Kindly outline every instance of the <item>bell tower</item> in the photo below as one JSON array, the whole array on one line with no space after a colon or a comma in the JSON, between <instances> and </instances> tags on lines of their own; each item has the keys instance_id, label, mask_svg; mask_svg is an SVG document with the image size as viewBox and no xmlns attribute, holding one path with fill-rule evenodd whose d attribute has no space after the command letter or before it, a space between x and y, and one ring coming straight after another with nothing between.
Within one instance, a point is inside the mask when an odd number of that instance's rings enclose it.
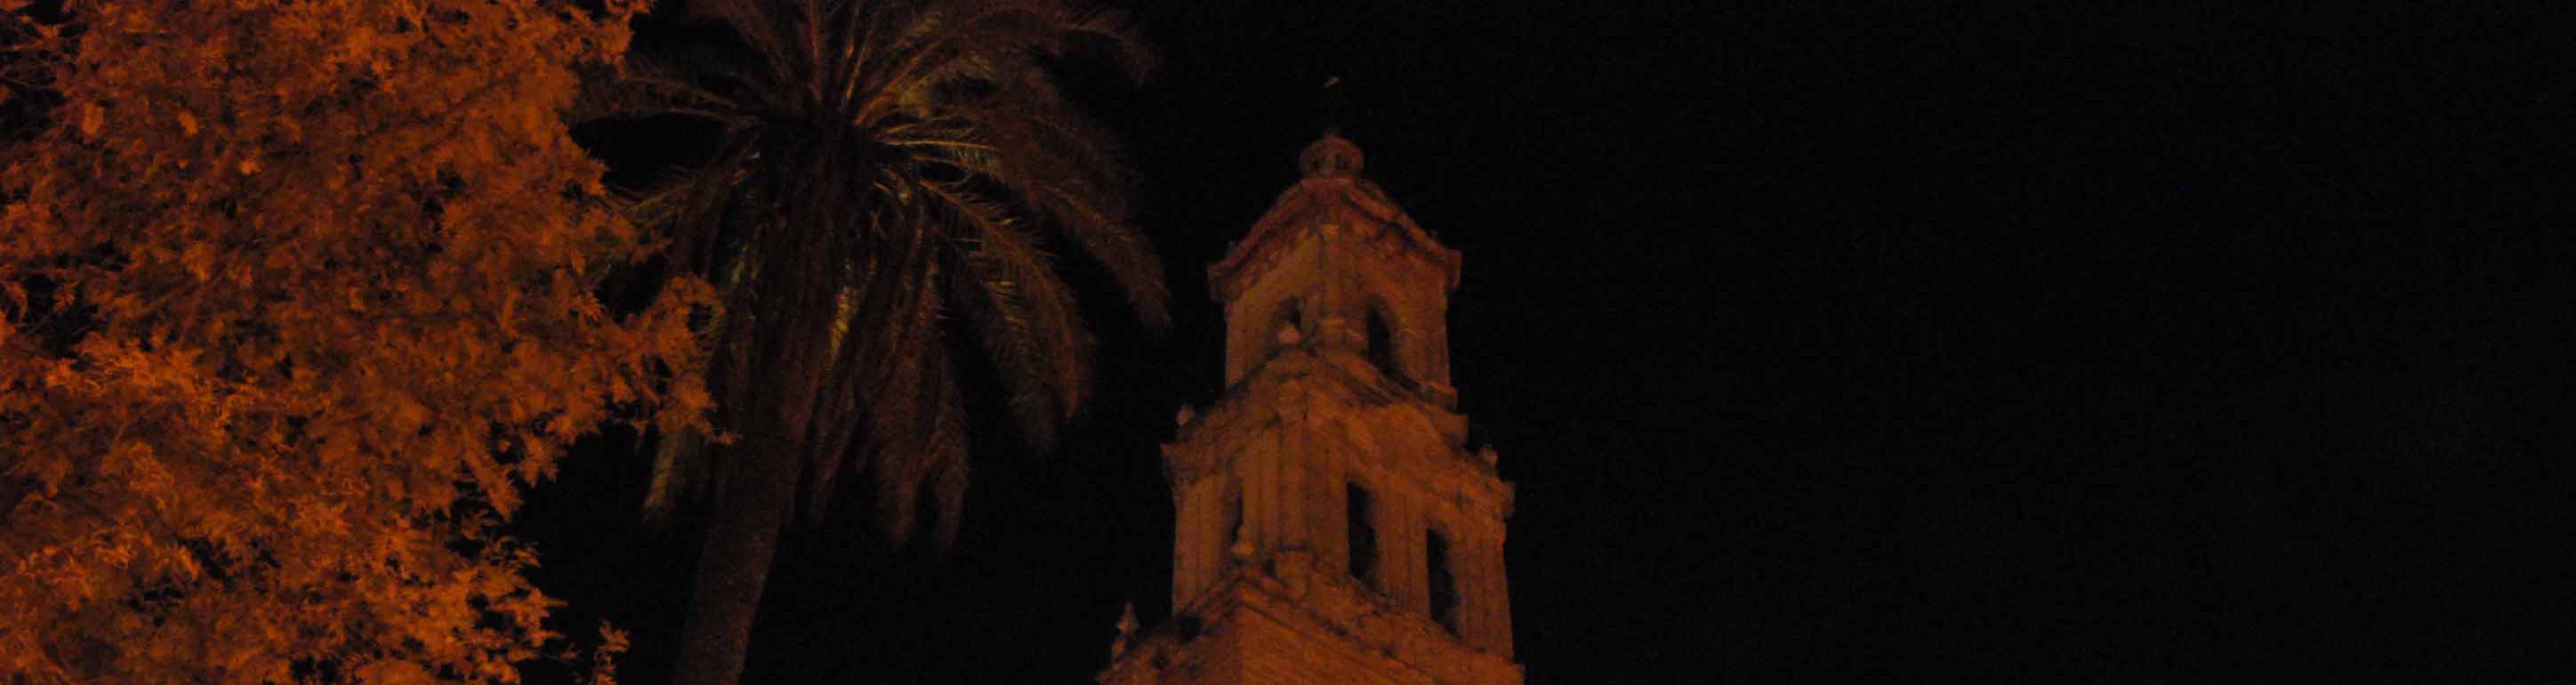
<instances>
[{"instance_id":1,"label":"bell tower","mask_svg":"<svg viewBox=\"0 0 2576 685\"><path fill-rule=\"evenodd\" d=\"M1497 477L1493 450L1470 451L1449 374L1445 324L1446 298L1459 282L1461 255L1441 245L1360 174L1364 157L1353 143L1329 132L1298 156L1302 176L1209 272L1211 287L1226 309L1225 392L1205 411L1182 410L1177 438L1162 450L1177 513L1172 618L1141 635L1125 620L1102 685L1365 684L1518 685L1503 561L1504 524L1513 504L1513 488Z\"/></svg>"}]
</instances>

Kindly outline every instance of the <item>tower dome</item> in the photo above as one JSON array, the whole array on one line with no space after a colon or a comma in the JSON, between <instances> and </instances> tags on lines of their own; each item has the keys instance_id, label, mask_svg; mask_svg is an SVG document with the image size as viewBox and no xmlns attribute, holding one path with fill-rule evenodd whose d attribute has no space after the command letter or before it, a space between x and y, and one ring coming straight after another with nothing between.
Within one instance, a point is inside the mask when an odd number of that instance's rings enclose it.
<instances>
[{"instance_id":1,"label":"tower dome","mask_svg":"<svg viewBox=\"0 0 2576 685\"><path fill-rule=\"evenodd\" d=\"M1364 162L1364 154L1355 144L1331 131L1327 131L1324 135L1306 147L1299 156L1299 165L1304 176L1311 178L1325 178L1356 177L1361 170Z\"/></svg>"}]
</instances>

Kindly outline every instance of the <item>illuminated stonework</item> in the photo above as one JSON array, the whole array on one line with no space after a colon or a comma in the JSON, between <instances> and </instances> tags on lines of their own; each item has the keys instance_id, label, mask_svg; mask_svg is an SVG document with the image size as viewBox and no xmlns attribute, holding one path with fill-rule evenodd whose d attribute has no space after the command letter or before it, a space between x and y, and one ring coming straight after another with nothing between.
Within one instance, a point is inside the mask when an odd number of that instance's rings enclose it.
<instances>
[{"instance_id":1,"label":"illuminated stonework","mask_svg":"<svg viewBox=\"0 0 2576 685\"><path fill-rule=\"evenodd\" d=\"M1299 156L1304 175L1210 272L1211 285L1228 310L1226 393L1206 411L1183 410L1177 439L1163 450L1177 511L1173 617L1152 632L1122 635L1099 681L1105 685L1249 685L1298 683L1518 685L1503 564L1504 520L1510 513L1514 490L1496 476L1493 451L1470 452L1449 379L1444 319L1447 294L1459 283L1460 255L1436 242L1359 173L1363 156L1351 142L1329 133Z\"/></svg>"}]
</instances>

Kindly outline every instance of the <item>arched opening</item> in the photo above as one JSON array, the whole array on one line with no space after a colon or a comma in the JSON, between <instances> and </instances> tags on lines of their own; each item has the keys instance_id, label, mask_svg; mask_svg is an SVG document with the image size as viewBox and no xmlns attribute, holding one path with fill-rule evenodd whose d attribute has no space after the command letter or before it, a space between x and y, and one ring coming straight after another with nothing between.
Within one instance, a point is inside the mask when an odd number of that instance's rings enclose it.
<instances>
[{"instance_id":1,"label":"arched opening","mask_svg":"<svg viewBox=\"0 0 2576 685\"><path fill-rule=\"evenodd\" d=\"M1298 330L1301 334L1305 329L1301 301L1291 298L1280 305L1279 328Z\"/></svg>"},{"instance_id":2,"label":"arched opening","mask_svg":"<svg viewBox=\"0 0 2576 685\"><path fill-rule=\"evenodd\" d=\"M1384 374L1401 381L1410 381L1400 366L1394 329L1378 307L1370 307L1366 322L1366 340L1368 360Z\"/></svg>"},{"instance_id":3,"label":"arched opening","mask_svg":"<svg viewBox=\"0 0 2576 685\"><path fill-rule=\"evenodd\" d=\"M1378 558L1377 537L1373 518L1375 505L1368 490L1356 483L1346 483L1347 555L1345 561L1351 576L1365 585L1373 588L1377 587L1374 577Z\"/></svg>"},{"instance_id":4,"label":"arched opening","mask_svg":"<svg viewBox=\"0 0 2576 685\"><path fill-rule=\"evenodd\" d=\"M1429 613L1432 620L1454 634L1458 633L1458 610L1460 599L1456 580L1450 558L1449 540L1435 528L1427 531L1425 556L1428 566Z\"/></svg>"},{"instance_id":5,"label":"arched opening","mask_svg":"<svg viewBox=\"0 0 2576 685\"><path fill-rule=\"evenodd\" d=\"M1229 481L1224 495L1222 529L1217 555L1218 559L1231 558L1233 549L1243 540L1244 512L1244 504L1240 485Z\"/></svg>"}]
</instances>

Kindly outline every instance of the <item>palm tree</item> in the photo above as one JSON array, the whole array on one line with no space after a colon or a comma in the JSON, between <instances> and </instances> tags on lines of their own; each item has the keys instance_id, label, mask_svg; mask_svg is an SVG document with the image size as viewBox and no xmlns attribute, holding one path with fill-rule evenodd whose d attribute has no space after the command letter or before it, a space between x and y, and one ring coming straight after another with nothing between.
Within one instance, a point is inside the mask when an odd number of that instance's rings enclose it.
<instances>
[{"instance_id":1,"label":"palm tree","mask_svg":"<svg viewBox=\"0 0 2576 685\"><path fill-rule=\"evenodd\" d=\"M965 417L952 341L972 340L1005 387L1013 420L1034 449L1051 449L1054 429L1081 405L1088 382L1088 332L1050 248L1066 245L1098 261L1151 329L1167 327L1166 291L1158 260L1129 221L1129 182L1104 133L1077 114L1056 88L1050 66L1061 58L1104 58L1132 79L1147 68L1143 52L1108 14L1075 11L1055 0L696 0L686 10L687 34L666 42L640 41L625 71L592 99L615 117L682 116L709 122L722 132L715 153L637 202L642 217L671 231L670 260L712 282L722 308L706 325L713 348L709 382L728 441L685 435L662 440L646 513L660 514L684 493L712 489L715 505L693 590L676 679L682 685L730 685L740 675L753 618L779 536L801 494L808 516L819 515L845 466L865 472L875 484L877 520L899 541L910 533L924 486L937 505L935 537L942 546L953 540L968 473Z\"/></svg>"}]
</instances>

